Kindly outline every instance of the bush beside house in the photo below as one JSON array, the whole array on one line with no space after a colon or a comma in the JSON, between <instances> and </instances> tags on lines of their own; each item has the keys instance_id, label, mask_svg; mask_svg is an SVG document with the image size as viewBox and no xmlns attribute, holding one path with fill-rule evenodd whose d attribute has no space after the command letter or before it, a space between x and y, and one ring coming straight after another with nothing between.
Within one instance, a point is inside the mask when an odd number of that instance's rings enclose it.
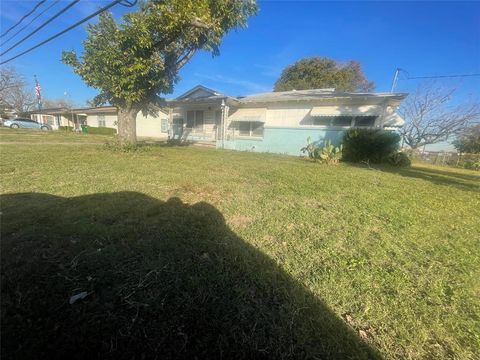
<instances>
[{"instance_id":1,"label":"bush beside house","mask_svg":"<svg viewBox=\"0 0 480 360\"><path fill-rule=\"evenodd\" d=\"M346 131L343 137L343 153L342 160L350 162L360 162L365 161L371 163L380 163L391 162L392 157L399 152L400 136L395 132L378 129L358 129L354 128ZM405 163L404 159L406 155L401 158L403 158L402 163Z\"/></svg>"}]
</instances>

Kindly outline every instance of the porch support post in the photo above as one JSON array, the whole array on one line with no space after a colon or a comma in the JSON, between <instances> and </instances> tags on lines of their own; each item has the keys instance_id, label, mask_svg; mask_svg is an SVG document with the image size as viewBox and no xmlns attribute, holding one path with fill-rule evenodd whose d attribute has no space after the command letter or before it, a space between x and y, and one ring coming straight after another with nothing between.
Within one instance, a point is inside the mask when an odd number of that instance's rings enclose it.
<instances>
[{"instance_id":1,"label":"porch support post","mask_svg":"<svg viewBox=\"0 0 480 360\"><path fill-rule=\"evenodd\" d=\"M173 132L173 109L174 108L170 107L168 109L168 120L169 124L168 135L169 140L171 136L172 140L174 135Z\"/></svg>"},{"instance_id":2,"label":"porch support post","mask_svg":"<svg viewBox=\"0 0 480 360\"><path fill-rule=\"evenodd\" d=\"M221 114L222 124L222 148L224 149L225 147L225 143L226 131L228 115L229 110L229 106L227 104L226 106L225 100L222 100L222 110Z\"/></svg>"}]
</instances>

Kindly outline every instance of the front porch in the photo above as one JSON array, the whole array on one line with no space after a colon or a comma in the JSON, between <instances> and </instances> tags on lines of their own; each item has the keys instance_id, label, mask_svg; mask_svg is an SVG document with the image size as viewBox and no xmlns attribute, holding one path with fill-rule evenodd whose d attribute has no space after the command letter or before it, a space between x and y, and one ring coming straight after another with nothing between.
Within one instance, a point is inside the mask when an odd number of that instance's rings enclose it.
<instances>
[{"instance_id":1,"label":"front porch","mask_svg":"<svg viewBox=\"0 0 480 360\"><path fill-rule=\"evenodd\" d=\"M222 139L223 135L223 120L229 108L220 101L218 103L202 104L191 104L178 107L174 107L170 108L169 117L169 139L176 140L184 142L207 143L215 145L217 141Z\"/></svg>"}]
</instances>

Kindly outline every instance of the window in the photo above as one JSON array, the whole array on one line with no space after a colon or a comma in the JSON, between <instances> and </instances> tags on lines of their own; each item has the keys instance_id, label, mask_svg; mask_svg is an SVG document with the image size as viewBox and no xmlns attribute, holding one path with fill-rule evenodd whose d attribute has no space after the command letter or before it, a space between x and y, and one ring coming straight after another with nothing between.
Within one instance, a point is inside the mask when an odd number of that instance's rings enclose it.
<instances>
[{"instance_id":1,"label":"window","mask_svg":"<svg viewBox=\"0 0 480 360\"><path fill-rule=\"evenodd\" d=\"M258 137L263 137L264 125L264 123L260 122L239 122L238 124L239 136Z\"/></svg>"},{"instance_id":2,"label":"window","mask_svg":"<svg viewBox=\"0 0 480 360\"><path fill-rule=\"evenodd\" d=\"M105 115L98 115L97 118L98 123L98 127L106 127Z\"/></svg>"},{"instance_id":3,"label":"window","mask_svg":"<svg viewBox=\"0 0 480 360\"><path fill-rule=\"evenodd\" d=\"M370 127L374 126L377 116L357 116L355 119L355 125L353 126L360 127Z\"/></svg>"},{"instance_id":4,"label":"window","mask_svg":"<svg viewBox=\"0 0 480 360\"><path fill-rule=\"evenodd\" d=\"M54 125L54 116L50 115L43 115L42 118L42 123L46 124L50 124L48 125L52 126Z\"/></svg>"},{"instance_id":5,"label":"window","mask_svg":"<svg viewBox=\"0 0 480 360\"><path fill-rule=\"evenodd\" d=\"M333 116L321 116L319 117L313 117L313 125L324 126L330 126Z\"/></svg>"},{"instance_id":6,"label":"window","mask_svg":"<svg viewBox=\"0 0 480 360\"><path fill-rule=\"evenodd\" d=\"M195 124L195 112L193 111L188 111L187 114L187 128L194 128Z\"/></svg>"},{"instance_id":7,"label":"window","mask_svg":"<svg viewBox=\"0 0 480 360\"><path fill-rule=\"evenodd\" d=\"M168 132L168 119L161 119L161 132L164 133Z\"/></svg>"},{"instance_id":8,"label":"window","mask_svg":"<svg viewBox=\"0 0 480 360\"><path fill-rule=\"evenodd\" d=\"M204 119L204 111L199 110L201 111L187 111L187 128L195 129L195 130L199 131L203 131Z\"/></svg>"},{"instance_id":9,"label":"window","mask_svg":"<svg viewBox=\"0 0 480 360\"><path fill-rule=\"evenodd\" d=\"M342 116L323 116L313 117L313 125L323 126L344 127L356 126L361 127L367 127L374 126L377 116L355 116L346 115Z\"/></svg>"},{"instance_id":10,"label":"window","mask_svg":"<svg viewBox=\"0 0 480 360\"><path fill-rule=\"evenodd\" d=\"M222 111L218 110L219 111L215 111L215 123L218 125L222 124L221 123L221 119Z\"/></svg>"},{"instance_id":11,"label":"window","mask_svg":"<svg viewBox=\"0 0 480 360\"><path fill-rule=\"evenodd\" d=\"M239 135L242 136L250 136L250 122L240 122L239 125Z\"/></svg>"},{"instance_id":12,"label":"window","mask_svg":"<svg viewBox=\"0 0 480 360\"><path fill-rule=\"evenodd\" d=\"M337 116L333 118L332 125L333 126L343 127L352 126L353 121L354 117L352 116Z\"/></svg>"},{"instance_id":13,"label":"window","mask_svg":"<svg viewBox=\"0 0 480 360\"><path fill-rule=\"evenodd\" d=\"M202 111L195 111L195 128L198 130L203 130L204 120L204 112Z\"/></svg>"}]
</instances>

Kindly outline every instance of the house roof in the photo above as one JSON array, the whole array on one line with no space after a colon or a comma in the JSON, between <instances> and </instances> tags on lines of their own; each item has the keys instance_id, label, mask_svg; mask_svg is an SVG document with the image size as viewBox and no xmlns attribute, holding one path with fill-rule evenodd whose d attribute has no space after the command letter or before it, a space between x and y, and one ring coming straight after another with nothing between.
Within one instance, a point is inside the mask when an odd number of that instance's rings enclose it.
<instances>
[{"instance_id":1,"label":"house roof","mask_svg":"<svg viewBox=\"0 0 480 360\"><path fill-rule=\"evenodd\" d=\"M290 91L261 93L237 98L242 103L257 103L272 102L295 101L310 101L322 99L336 99L341 98L350 99L359 98L357 99L388 98L402 100L408 95L405 93L368 93L346 92L337 92L332 88L327 89L294 90Z\"/></svg>"},{"instance_id":2,"label":"house roof","mask_svg":"<svg viewBox=\"0 0 480 360\"><path fill-rule=\"evenodd\" d=\"M33 110L26 113L29 114L42 114L57 115L69 112L70 111L72 111L70 109L63 107L58 107L56 108L43 108L40 110Z\"/></svg>"},{"instance_id":3,"label":"house roof","mask_svg":"<svg viewBox=\"0 0 480 360\"><path fill-rule=\"evenodd\" d=\"M179 96L174 100L180 100L190 98L196 93L202 92L209 95L206 95L210 97L215 96L219 96L223 97L225 95L213 89L208 88L202 85L198 85L193 88Z\"/></svg>"},{"instance_id":4,"label":"house roof","mask_svg":"<svg viewBox=\"0 0 480 360\"><path fill-rule=\"evenodd\" d=\"M72 109L73 112L78 114L81 113L85 114L104 113L117 113L117 108L114 106L101 106L99 107L79 108Z\"/></svg>"},{"instance_id":5,"label":"house roof","mask_svg":"<svg viewBox=\"0 0 480 360\"><path fill-rule=\"evenodd\" d=\"M177 105L194 104L204 104L202 105L211 104L219 104L223 101L229 105L231 105L234 103L238 103L238 100L234 97L228 96L220 92L206 87L201 85L198 85L190 90L174 99L167 100L167 104L173 106Z\"/></svg>"}]
</instances>

